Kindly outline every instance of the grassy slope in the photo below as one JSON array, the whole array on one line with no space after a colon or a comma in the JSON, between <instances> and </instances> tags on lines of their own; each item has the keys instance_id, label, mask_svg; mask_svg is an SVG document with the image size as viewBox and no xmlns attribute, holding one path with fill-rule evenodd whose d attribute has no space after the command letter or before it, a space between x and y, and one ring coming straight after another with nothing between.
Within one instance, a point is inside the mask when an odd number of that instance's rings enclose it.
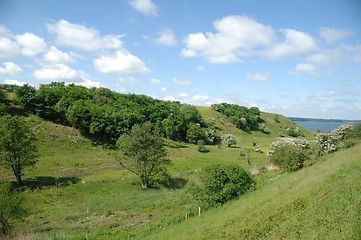
<instances>
[{"instance_id":1,"label":"grassy slope","mask_svg":"<svg viewBox=\"0 0 361 240\"><path fill-rule=\"evenodd\" d=\"M215 117L217 121L218 133L234 133L240 142L233 148L207 146L209 152L199 153L195 145L172 142L167 146L170 156L174 163L171 168L172 176L176 179L169 187L144 191L140 187L135 177L119 167L113 157L114 152L100 148L78 134L74 129L47 122L34 116L28 117L39 140L39 163L35 169L28 170L25 177L28 185L39 186L36 190L28 190L26 203L32 213L20 227L25 233L16 238L41 239L86 239L122 239L128 235L134 238L142 238L159 231L158 235L153 237L166 239L168 237L181 236L188 238L185 233L194 232L192 238L204 236L210 238L238 238L240 230L246 225L246 232L264 222L260 216L277 219L266 223L265 227L270 229L296 211L290 211L297 199L301 198L307 203L311 202L330 187L338 183L329 178L329 185L325 185L322 175L339 174L325 168L332 165L318 161L316 165L296 173L283 175L276 170L257 177L260 185L256 191L241 197L238 201L232 201L223 207L206 211L200 219L191 217L189 222L178 224L178 222L184 222L184 213L195 214L198 207L188 198L183 185L195 176L194 170L201 169L204 165L216 162L237 163L254 172L267 162L265 154L250 153L252 165L247 165L245 158L238 157L240 149L254 148L253 143L261 146L264 153L279 131L286 126L290 127L293 123L283 116L279 116L280 124L273 122L274 114L262 113L261 118L265 120L270 134L256 132L246 133L235 128L227 119L209 108L199 106L199 110L205 118ZM10 171L0 171L0 177L8 177L12 175ZM308 139L314 139L313 133L302 129ZM350 176L348 172L337 178L340 182ZM57 192L55 186L56 182L65 183ZM316 186L303 184L304 179ZM353 170L360 172L358 164ZM340 162L335 162L336 170ZM15 180L12 178L2 178L8 180ZM355 157L349 152L350 158ZM343 163L348 165L348 160ZM178 228L183 233L178 233ZM279 202L285 203L279 206ZM284 216L280 212L286 212Z\"/></svg>"}]
</instances>

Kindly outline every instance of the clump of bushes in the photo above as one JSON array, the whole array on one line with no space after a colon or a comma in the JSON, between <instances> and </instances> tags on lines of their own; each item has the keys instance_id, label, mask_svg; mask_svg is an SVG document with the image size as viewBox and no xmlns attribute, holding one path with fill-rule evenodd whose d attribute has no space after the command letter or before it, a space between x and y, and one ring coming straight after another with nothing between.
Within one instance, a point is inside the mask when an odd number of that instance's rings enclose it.
<instances>
[{"instance_id":1,"label":"clump of bushes","mask_svg":"<svg viewBox=\"0 0 361 240\"><path fill-rule=\"evenodd\" d=\"M275 165L288 171L294 171L303 168L304 162L309 157L309 153L304 149L302 149L296 146L289 146L285 145L276 149L271 159L271 162Z\"/></svg>"},{"instance_id":2,"label":"clump of bushes","mask_svg":"<svg viewBox=\"0 0 361 240\"><path fill-rule=\"evenodd\" d=\"M208 166L204 167L199 173L199 181L196 183L190 181L189 191L192 196L198 201L211 206L222 204L243 194L254 186L255 182L248 172L244 170L241 166L235 165L227 165L215 164Z\"/></svg>"}]
</instances>

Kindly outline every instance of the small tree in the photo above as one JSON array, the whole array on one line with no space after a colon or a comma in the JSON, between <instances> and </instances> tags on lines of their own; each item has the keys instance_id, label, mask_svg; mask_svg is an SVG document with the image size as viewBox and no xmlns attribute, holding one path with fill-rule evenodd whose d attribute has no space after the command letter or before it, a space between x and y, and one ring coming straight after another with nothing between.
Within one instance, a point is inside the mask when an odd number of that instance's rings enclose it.
<instances>
[{"instance_id":1,"label":"small tree","mask_svg":"<svg viewBox=\"0 0 361 240\"><path fill-rule=\"evenodd\" d=\"M234 135L230 134L226 134L221 137L222 141L222 143L228 146L229 148L231 145L235 145L237 144L237 140Z\"/></svg>"},{"instance_id":2,"label":"small tree","mask_svg":"<svg viewBox=\"0 0 361 240\"><path fill-rule=\"evenodd\" d=\"M37 139L24 119L17 116L4 115L0 120L0 164L4 167L13 171L17 181L18 186L22 184L21 176L23 175L23 170L27 167L33 166L38 162L37 155L37 149L34 143Z\"/></svg>"},{"instance_id":3,"label":"small tree","mask_svg":"<svg viewBox=\"0 0 361 240\"><path fill-rule=\"evenodd\" d=\"M0 218L1 232L4 236L10 232L12 226L12 222L16 220L22 220L23 218L27 213L27 212L22 206L23 198L17 193L11 192L10 189L10 184L1 183L0 186Z\"/></svg>"},{"instance_id":4,"label":"small tree","mask_svg":"<svg viewBox=\"0 0 361 240\"><path fill-rule=\"evenodd\" d=\"M143 188L146 189L149 187L149 180L158 176L166 174L166 167L171 163L169 159L166 158L167 154L167 151L163 145L163 140L157 129L154 129L152 123L147 122L142 125L135 125L129 134L123 134L117 142L117 147L121 150L121 154L117 157L120 163L120 165L137 175L140 179Z\"/></svg>"}]
</instances>

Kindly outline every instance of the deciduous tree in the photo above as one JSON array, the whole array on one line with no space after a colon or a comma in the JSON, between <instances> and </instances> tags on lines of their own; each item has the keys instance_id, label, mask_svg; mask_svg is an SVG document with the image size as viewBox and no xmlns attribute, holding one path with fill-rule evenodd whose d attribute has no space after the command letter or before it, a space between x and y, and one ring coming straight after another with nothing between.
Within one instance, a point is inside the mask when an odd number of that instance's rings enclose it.
<instances>
[{"instance_id":1,"label":"deciduous tree","mask_svg":"<svg viewBox=\"0 0 361 240\"><path fill-rule=\"evenodd\" d=\"M20 118L22 117L6 115L0 118L0 164L4 167L12 170L16 178L18 186L22 184L21 176L23 175L23 170L27 167L34 166L38 160L37 157L37 149L34 143L37 139L24 119Z\"/></svg>"},{"instance_id":2,"label":"deciduous tree","mask_svg":"<svg viewBox=\"0 0 361 240\"><path fill-rule=\"evenodd\" d=\"M137 175L140 179L143 188L146 189L149 187L149 179L166 174L166 167L171 163L169 159L166 158L167 152L163 144L163 139L159 133L150 122L147 122L142 125L135 125L129 134L123 134L117 142L117 148L121 151L117 158L122 166Z\"/></svg>"}]
</instances>

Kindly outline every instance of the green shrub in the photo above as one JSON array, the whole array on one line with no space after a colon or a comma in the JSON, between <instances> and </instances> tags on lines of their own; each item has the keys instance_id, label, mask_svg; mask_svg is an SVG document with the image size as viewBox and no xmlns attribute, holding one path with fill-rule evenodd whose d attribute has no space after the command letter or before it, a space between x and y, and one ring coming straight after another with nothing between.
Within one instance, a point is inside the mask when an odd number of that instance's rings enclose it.
<instances>
[{"instance_id":1,"label":"green shrub","mask_svg":"<svg viewBox=\"0 0 361 240\"><path fill-rule=\"evenodd\" d=\"M289 129L287 132L288 135L292 137L297 137L298 135L293 129Z\"/></svg>"},{"instance_id":2,"label":"green shrub","mask_svg":"<svg viewBox=\"0 0 361 240\"><path fill-rule=\"evenodd\" d=\"M304 161L307 159L309 155L307 151L303 149L301 149L295 146L289 146L285 145L278 148L277 148L272 156L271 160L274 165L278 166L287 170L288 171L294 171L303 168Z\"/></svg>"},{"instance_id":3,"label":"green shrub","mask_svg":"<svg viewBox=\"0 0 361 240\"><path fill-rule=\"evenodd\" d=\"M204 167L199 173L199 182L196 184L193 182L190 183L189 191L195 199L204 203L207 205L217 205L222 204L244 193L251 188L252 188L255 183L255 181L251 178L250 174L241 167L237 165L227 165L215 164Z\"/></svg>"},{"instance_id":4,"label":"green shrub","mask_svg":"<svg viewBox=\"0 0 361 240\"><path fill-rule=\"evenodd\" d=\"M205 149L205 144L204 140L198 140L198 152L203 152Z\"/></svg>"}]
</instances>

